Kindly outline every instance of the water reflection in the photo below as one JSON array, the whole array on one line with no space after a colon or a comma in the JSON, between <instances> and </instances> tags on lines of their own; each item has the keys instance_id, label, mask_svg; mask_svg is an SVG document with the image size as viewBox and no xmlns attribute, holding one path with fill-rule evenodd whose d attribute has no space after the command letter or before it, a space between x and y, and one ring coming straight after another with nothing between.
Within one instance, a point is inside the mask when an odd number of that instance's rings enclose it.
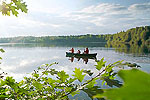
<instances>
[{"instance_id":1,"label":"water reflection","mask_svg":"<svg viewBox=\"0 0 150 100\"><path fill-rule=\"evenodd\" d=\"M32 71L38 69L36 68L40 66L43 64L57 62L60 64L52 66L51 68L54 68L59 71L59 70L63 70L68 73L66 74L72 75L72 71L73 72L75 67L78 68L89 70L90 70L95 73L96 76L98 72L99 74L99 71L97 71L94 65L96 65L95 59L99 59L98 60L104 57L108 64L111 63L121 60L127 61L132 63L136 63L141 66L141 68L136 65L137 64L129 65L132 67L138 67L138 68L150 73L150 57L146 56L143 57L136 56L131 56L126 53L131 53L131 54L135 53L135 47L122 45L122 48L112 49L113 48L97 47L91 47L89 48L91 52L96 52L97 54L97 58L88 58L84 57L68 56L66 58L66 51L67 51L71 48L69 47L56 47L58 46L52 47L44 47L35 45L35 47L30 45L27 45L21 46L21 44L18 46L14 45L10 46L2 46L2 47L6 52L0 55L4 59L0 62L2 62L2 64L0 64L1 71L7 72L9 76L10 75L13 76L18 81L24 77L30 75L25 73L31 73ZM85 47L75 47L75 49L85 50L84 49ZM80 93L80 100L83 98L83 92ZM112 80L105 79L108 83L108 85L113 86L107 81L111 81L112 82ZM105 86L104 84L103 88L109 88L109 86ZM88 99L86 96L86 100L91 100L88 96ZM146 49L142 51L146 52L148 50ZM115 82L115 85L117 81L113 81L114 84ZM120 52L124 52L124 54L120 53ZM116 67L114 70L118 70ZM149 50L148 52L147 56L149 54ZM142 54L144 53L141 53L142 56L144 56ZM79 95L77 95L78 97L79 99ZM72 99L75 99L73 98L69 97ZM146 55L146 53L143 54ZM98 83L101 84L101 82ZM139 53L141 52L136 52ZM130 68L125 68L128 69ZM69 62L68 60L69 58Z\"/></svg>"},{"instance_id":2,"label":"water reflection","mask_svg":"<svg viewBox=\"0 0 150 100\"><path fill-rule=\"evenodd\" d=\"M38 67L42 65L43 64L50 63L48 64L55 62L60 62L58 63L60 64L53 67L59 70L65 70L68 74L72 74L73 71L76 66L78 68L92 70L94 73L95 71L93 68L96 63L95 60L96 58L92 58L74 57L75 56L70 57L66 57L66 51L67 51L71 48L69 47L61 47L57 46L53 47L45 47L37 46L35 43L36 47L27 45L21 46L21 44L18 46L14 45L10 46L4 46L4 43L3 46L1 44L0 48L3 48L5 51L6 52L2 54L2 52L0 55L3 59L1 61L2 64L0 64L1 71L7 72L7 73L13 75L11 76L15 76L15 79L21 79L22 77L28 75L25 73L30 73ZM133 56L132 52L129 56L127 53L121 53L115 50L111 48L99 47L89 47L91 53L92 52L97 53L97 57L98 60L104 57L107 62L109 63L113 63L119 60L123 60L128 62L140 64L138 65L142 66L141 69L147 72L150 72L150 55L149 57L150 53L146 54L146 53L140 56ZM75 49L83 51L85 47L79 47L74 47ZM124 48L119 48L121 49L119 50L123 49L122 52L124 51ZM137 49L131 48L133 49L133 51ZM70 59L69 61L67 60Z\"/></svg>"},{"instance_id":3,"label":"water reflection","mask_svg":"<svg viewBox=\"0 0 150 100\"><path fill-rule=\"evenodd\" d=\"M70 58L67 60L71 60L69 61L74 62L75 57L77 60L77 61L81 61L79 60L82 59L83 63L87 64L89 60L89 59L96 60L97 60L96 55L92 56L85 56L81 55L83 56L77 55L71 55L73 54L69 55L71 54L66 54L66 57Z\"/></svg>"},{"instance_id":4,"label":"water reflection","mask_svg":"<svg viewBox=\"0 0 150 100\"><path fill-rule=\"evenodd\" d=\"M69 43L61 42L57 42L53 43L0 43L0 46L5 47L104 47L106 44L106 42L73 42L75 43L71 42Z\"/></svg>"},{"instance_id":5,"label":"water reflection","mask_svg":"<svg viewBox=\"0 0 150 100\"><path fill-rule=\"evenodd\" d=\"M132 45L128 44L116 43L118 44L107 43L106 47L111 48L109 47L115 48L116 53L117 52L129 54L132 54L136 56L145 56L149 54L150 52L150 47L146 45Z\"/></svg>"},{"instance_id":6,"label":"water reflection","mask_svg":"<svg viewBox=\"0 0 150 100\"><path fill-rule=\"evenodd\" d=\"M89 60L88 61L89 58L80 58L82 57L77 58L78 57L69 57L68 61L69 59L72 63L74 60L74 58L78 59L76 60L79 61L80 61L80 59L84 60L83 61L83 63L87 64Z\"/></svg>"}]
</instances>

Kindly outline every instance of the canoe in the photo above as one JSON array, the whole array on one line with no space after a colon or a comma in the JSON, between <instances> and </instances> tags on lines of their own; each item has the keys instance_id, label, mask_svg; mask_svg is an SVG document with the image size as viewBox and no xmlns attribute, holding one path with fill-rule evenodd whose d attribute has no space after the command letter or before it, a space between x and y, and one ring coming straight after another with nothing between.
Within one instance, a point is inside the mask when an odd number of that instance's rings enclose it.
<instances>
[{"instance_id":1,"label":"canoe","mask_svg":"<svg viewBox=\"0 0 150 100\"><path fill-rule=\"evenodd\" d=\"M66 52L66 57L72 57L85 58L94 58L92 59L96 58L97 53L87 54L82 54L74 53Z\"/></svg>"}]
</instances>

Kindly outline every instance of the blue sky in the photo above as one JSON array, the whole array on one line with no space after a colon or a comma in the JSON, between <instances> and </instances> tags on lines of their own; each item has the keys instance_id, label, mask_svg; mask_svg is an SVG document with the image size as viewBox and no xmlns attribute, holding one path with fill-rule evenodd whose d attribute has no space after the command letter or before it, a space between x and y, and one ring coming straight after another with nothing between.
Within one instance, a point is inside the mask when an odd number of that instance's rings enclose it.
<instances>
[{"instance_id":1,"label":"blue sky","mask_svg":"<svg viewBox=\"0 0 150 100\"><path fill-rule=\"evenodd\" d=\"M120 31L129 29L134 27L150 25L150 0L25 0L28 6L29 10L27 14L21 13L21 11L19 17L11 16L4 16L0 15L0 37L4 37L25 36L44 36L51 35L49 36L60 35L78 35L90 33L97 34L103 34L120 32Z\"/></svg>"}]
</instances>

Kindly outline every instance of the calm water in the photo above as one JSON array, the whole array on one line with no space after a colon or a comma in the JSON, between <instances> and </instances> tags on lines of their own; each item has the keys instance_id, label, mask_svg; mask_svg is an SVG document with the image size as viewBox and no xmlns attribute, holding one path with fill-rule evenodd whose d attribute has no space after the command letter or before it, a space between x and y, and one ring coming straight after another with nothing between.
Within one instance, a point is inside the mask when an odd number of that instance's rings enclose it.
<instances>
[{"instance_id":1,"label":"calm water","mask_svg":"<svg viewBox=\"0 0 150 100\"><path fill-rule=\"evenodd\" d=\"M15 79L18 80L22 79L23 76L27 76L28 74L26 73L31 73L32 71L37 69L40 65L48 63L49 64L54 63L52 62L57 62L60 64L56 65L52 66L52 67L57 69L58 70L65 70L70 75L76 66L78 68L89 69L97 73L97 72L94 67L95 63L96 64L94 60L93 59L89 59L87 64L86 65L82 58L78 61L75 57L73 62L71 62L68 57L67 59L65 52L69 50L71 47L50 47L30 46L7 46L1 45L0 48L3 48L5 51L5 53L0 53L0 55L3 59L1 62L0 66L1 70L0 71L3 71L8 73L8 75L14 76ZM112 63L119 60L125 60L123 61L133 62L138 64L143 67L139 68L150 73L150 55L149 53L141 55L136 56L135 54L129 54L121 52L117 52L116 50L112 48L98 47L89 47L90 53L97 53L97 59L100 59L104 57L107 62L108 63ZM76 51L79 49L82 51L84 50L84 47L74 47Z\"/></svg>"},{"instance_id":2,"label":"calm water","mask_svg":"<svg viewBox=\"0 0 150 100\"><path fill-rule=\"evenodd\" d=\"M88 59L87 65L83 60L84 59L78 59L74 58L73 62L71 62L70 58L66 57L66 51L67 51L73 47L65 46L66 47L58 46L57 47L52 45L51 46L43 45L39 45L33 44L35 45L27 44L16 44L18 45L10 44L0 44L0 48L3 48L5 51L5 53L0 53L0 55L3 59L2 61L1 59L0 69L1 67L0 72L7 72L9 76L13 76L17 81L20 81L24 76L28 76L31 75L26 73L30 73L37 69L37 67L41 66L43 64L50 64L54 62L58 62L60 64L56 65L53 65L52 68L54 68L58 70L63 70L67 72L67 73L71 75L75 67L83 69L93 70L91 71L95 72L95 75L99 72L94 68L96 64L94 60L92 59ZM142 67L138 69L140 69L150 73L150 53L146 53L142 52L138 53L137 52L133 53L127 52L129 53L124 53L124 51L134 51L134 49L132 50L125 50L125 48L119 48L119 50L112 48L105 48L103 43L103 45L102 45L98 47L93 46L89 47L90 53L97 53L97 59L100 59L104 57L107 62L108 63L106 64L115 62L119 60L123 60L129 62L136 63ZM75 96L76 97L69 96L70 99L74 99L81 100L85 99L87 100L91 100L87 95L86 93L81 91L80 94ZM75 46L74 47L77 52L78 49L82 51L83 51L85 47ZM110 88L109 86L105 86L104 84L103 88ZM118 68L114 68L117 70L118 70Z\"/></svg>"}]
</instances>

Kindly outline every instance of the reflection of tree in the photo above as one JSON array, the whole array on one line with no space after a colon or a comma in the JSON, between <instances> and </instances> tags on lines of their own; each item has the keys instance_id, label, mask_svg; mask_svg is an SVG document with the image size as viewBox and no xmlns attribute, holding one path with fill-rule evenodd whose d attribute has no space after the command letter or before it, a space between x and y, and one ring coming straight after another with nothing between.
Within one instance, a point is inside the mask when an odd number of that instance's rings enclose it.
<instances>
[{"instance_id":1,"label":"reflection of tree","mask_svg":"<svg viewBox=\"0 0 150 100\"><path fill-rule=\"evenodd\" d=\"M145 45L142 45L138 46L140 45L135 45L134 43L134 45L119 43L115 43L117 44L113 43L115 44L108 42L106 46L106 47L110 47L115 48L116 51L118 52L122 52L130 54L134 54L139 55L150 53L150 48L149 47Z\"/></svg>"},{"instance_id":2,"label":"reflection of tree","mask_svg":"<svg viewBox=\"0 0 150 100\"><path fill-rule=\"evenodd\" d=\"M130 29L125 32L123 31L116 34L111 35L107 36L107 47L111 47L116 48L116 51L120 52L129 53L140 54L138 55L149 53L150 51L150 26L146 26L144 27L138 27Z\"/></svg>"}]
</instances>

